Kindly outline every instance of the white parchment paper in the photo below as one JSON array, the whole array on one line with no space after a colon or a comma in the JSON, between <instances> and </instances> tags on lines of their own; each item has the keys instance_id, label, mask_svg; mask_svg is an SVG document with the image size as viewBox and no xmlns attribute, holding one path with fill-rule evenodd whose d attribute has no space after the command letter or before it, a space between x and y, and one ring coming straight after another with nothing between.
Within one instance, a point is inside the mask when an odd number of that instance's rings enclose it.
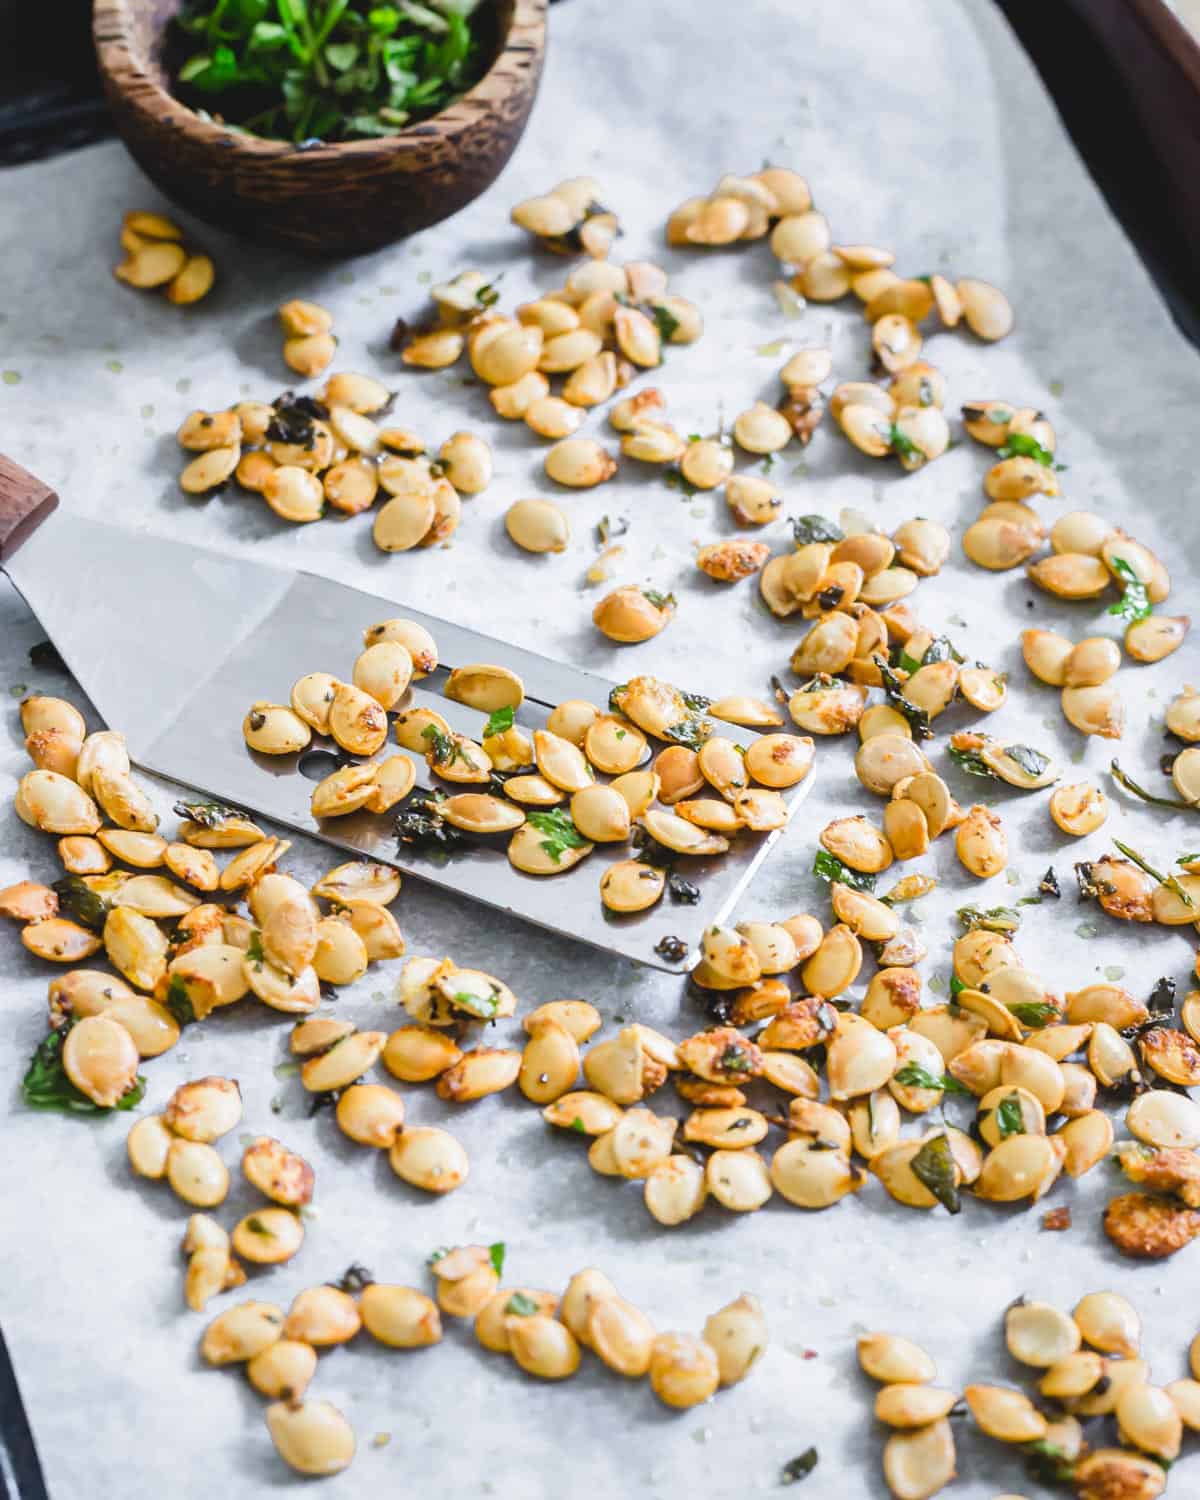
<instances>
[{"instance_id":1,"label":"white parchment paper","mask_svg":"<svg viewBox=\"0 0 1200 1500\"><path fill-rule=\"evenodd\" d=\"M558 283L564 264L533 257L506 217L512 203L572 173L596 174L627 228L620 254L659 258L708 318L702 343L673 351L659 379L681 431L706 430L776 389L776 371L794 347L831 340L839 378L862 377L869 334L851 302L786 320L776 305L766 244L714 257L663 251L660 228L671 205L767 158L805 171L838 239L892 245L905 272L978 274L1008 289L1019 330L1000 347L939 333L926 351L949 377L952 402L997 396L1047 408L1059 431L1066 506L1097 508L1163 552L1176 576L1170 608L1187 609L1199 560L1192 444L1200 386L1196 363L1073 153L1037 80L999 19L982 0L785 4L573 2L555 9L545 83L526 138L497 186L455 220L397 249L343 266L316 266L232 243L197 225L222 274L211 301L187 313L112 281L120 213L159 201L117 144L0 175L0 447L48 480L76 510L324 572L615 676L650 670L712 692L764 692L800 633L761 609L753 583L714 587L690 566L692 543L732 533L720 495L685 498L629 465L599 491L559 496L575 524L571 550L549 560L516 553L501 522L513 498L550 491L533 435L494 420L481 386L402 371L386 340L394 318L421 316L429 282L470 266L503 274L506 305ZM1183 1376L1197 1250L1159 1267L1120 1261L1098 1228L1114 1179L1105 1167L1051 1195L1075 1213L1070 1234L1045 1235L1039 1214L968 1203L958 1219L901 1210L875 1185L819 1216L778 1203L741 1220L716 1209L670 1233L649 1220L636 1187L603 1180L516 1095L457 1110L451 1122L472 1156L470 1182L441 1202L400 1185L381 1157L347 1143L327 1116L308 1119L297 1079L272 1072L287 1054L282 1019L248 1004L189 1031L179 1049L148 1067L150 1109L184 1078L220 1072L241 1080L247 1132L274 1132L316 1164L316 1211L301 1255L248 1289L278 1303L360 1260L380 1279L422 1283L424 1256L439 1243L506 1240L509 1282L558 1288L581 1265L598 1264L663 1327L695 1329L744 1287L765 1300L773 1342L749 1382L682 1416L591 1362L563 1389L538 1385L454 1326L440 1348L405 1356L367 1343L324 1356L312 1390L344 1407L360 1438L357 1463L321 1493L409 1495L726 1497L775 1489L781 1464L814 1443L821 1461L804 1494L882 1496L881 1441L852 1352L857 1331L888 1326L928 1345L946 1384L1013 1377L997 1330L1004 1305L1023 1291L1068 1304L1089 1287L1120 1286L1142 1309L1154 1379ZM0 934L5 1047L0 1048L0 1309L55 1500L252 1497L296 1486L266 1438L260 1402L238 1374L204 1369L195 1351L203 1320L183 1310L178 1244L187 1211L164 1186L133 1181L125 1160L126 1115L95 1123L22 1112L17 1083L45 1023L46 974L7 924ZM400 388L396 417L437 442L464 425L487 432L497 451L496 477L446 550L384 558L363 519L290 529L236 491L200 504L178 492L175 429L188 408L272 395L289 383L272 309L294 294L328 304L341 342L337 367L381 372ZM987 577L965 563L956 539L978 510L987 454L968 442L913 478L857 458L828 428L777 466L791 514L856 506L890 529L913 513L941 517L956 533L950 564L915 597L921 618L1014 678L1010 703L988 728L1045 747L1072 777L1103 777L1113 746L1081 740L1021 665L1016 635L1024 624L1116 633L1098 606L1056 607L1016 574ZM1108 972L1142 995L1161 972L1187 982L1191 930L1134 932L1076 904L1069 867L1123 835L1165 864L1196 841L1195 821L1115 800L1107 830L1071 847L1051 826L1043 796L1024 799L950 773L962 800L983 796L1002 809L1012 845L1011 873L980 888L956 864L947 839L921 864L944 882L921 909L929 946L926 979L945 985L957 904L1012 902L1054 863L1065 898L1025 910L1019 953L1054 988L1076 988ZM683 1035L703 1020L678 984L408 883L396 908L412 953L445 953L504 975L527 1006L570 994ZM26 687L71 693L71 684L26 662L39 627L6 584L0 587L0 682L14 697L0 736L0 882L57 874L52 843L17 822L10 795L25 766L15 706ZM592 632L582 574L596 553L592 529L604 514L629 518L627 577L677 591L680 614L663 636L633 652L611 647ZM816 832L831 815L867 810L844 743L820 749L819 784L744 905L747 915L829 910L809 871ZM1119 754L1134 773L1155 781L1165 701L1199 666L1191 645L1163 666L1121 669L1130 722ZM1033 1489L1011 1454L975 1440L961 1425L959 1494L968 1500ZM336 1004L364 1028L397 1025L390 968L376 969ZM297 844L288 868L311 879L331 860L319 846ZM447 1115L429 1091L408 1090L412 1121ZM219 1215L230 1225L252 1201L239 1187ZM616 444L598 412L583 429ZM783 521L766 533L782 550L790 541ZM1186 1462L1171 1488L1196 1483Z\"/></svg>"}]
</instances>

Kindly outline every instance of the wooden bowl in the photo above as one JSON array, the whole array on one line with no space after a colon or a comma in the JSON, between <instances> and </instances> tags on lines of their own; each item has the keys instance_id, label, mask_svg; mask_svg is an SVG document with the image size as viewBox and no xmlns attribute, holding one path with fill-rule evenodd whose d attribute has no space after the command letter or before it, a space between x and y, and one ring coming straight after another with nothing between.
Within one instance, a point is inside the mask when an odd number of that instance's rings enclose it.
<instances>
[{"instance_id":1,"label":"wooden bowl","mask_svg":"<svg viewBox=\"0 0 1200 1500\"><path fill-rule=\"evenodd\" d=\"M544 54L547 0L496 0L498 51L488 71L470 91L441 113L387 137L302 149L289 143L239 135L198 116L168 92L162 60L163 38L179 0L95 0L93 27L101 77L118 132L134 158L163 193L204 221L267 244L322 255L369 252L446 219L484 191L507 163L525 127L539 81Z\"/></svg>"}]
</instances>

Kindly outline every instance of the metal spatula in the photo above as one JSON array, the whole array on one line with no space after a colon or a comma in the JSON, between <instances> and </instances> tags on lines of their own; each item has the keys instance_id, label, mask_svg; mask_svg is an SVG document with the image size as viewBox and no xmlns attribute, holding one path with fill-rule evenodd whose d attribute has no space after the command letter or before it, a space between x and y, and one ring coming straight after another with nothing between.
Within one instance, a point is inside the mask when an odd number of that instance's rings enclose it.
<instances>
[{"instance_id":1,"label":"metal spatula","mask_svg":"<svg viewBox=\"0 0 1200 1500\"><path fill-rule=\"evenodd\" d=\"M258 757L247 750L240 731L243 717L254 700L286 701L292 682L315 669L347 675L366 626L397 615L414 619L429 629L439 648L441 666L410 689L412 704L433 707L457 730L478 740L483 726L479 712L444 697L441 689L452 666L484 662L506 666L521 675L527 696L515 719L529 730L542 727L555 704L577 697L605 706L613 683L414 610L399 601L313 576L56 511L57 497L48 487L0 455L0 561L106 723L126 734L131 760L144 769L343 849L370 858L590 944L666 970L682 967L657 954L656 945L668 934L684 940L693 961L704 927L724 921L779 835L740 835L722 857L680 859L680 873L701 891L696 904L677 904L668 897L645 913L614 917L599 902L599 879L609 864L630 855L628 845L604 844L572 870L550 878L526 875L510 865L503 848L481 845L449 856L398 844L392 818L360 813L318 823L309 811L313 782L297 772L297 757ZM197 662L197 646L213 670L201 681L182 665ZM722 725L722 733L739 743L750 744L754 733ZM792 811L811 783L813 773L787 796ZM425 761L416 756L418 789L431 787Z\"/></svg>"}]
</instances>

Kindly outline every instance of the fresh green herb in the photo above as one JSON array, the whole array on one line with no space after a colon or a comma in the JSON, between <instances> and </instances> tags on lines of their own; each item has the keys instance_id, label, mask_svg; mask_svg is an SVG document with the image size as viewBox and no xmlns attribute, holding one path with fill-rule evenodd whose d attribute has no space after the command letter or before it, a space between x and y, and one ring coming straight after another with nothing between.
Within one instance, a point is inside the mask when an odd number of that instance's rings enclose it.
<instances>
[{"instance_id":1,"label":"fresh green herb","mask_svg":"<svg viewBox=\"0 0 1200 1500\"><path fill-rule=\"evenodd\" d=\"M169 980L164 1000L164 1004L181 1028L194 1022L196 1018L193 1005L188 994L186 982L181 974L173 974Z\"/></svg>"},{"instance_id":2,"label":"fresh green herb","mask_svg":"<svg viewBox=\"0 0 1200 1500\"><path fill-rule=\"evenodd\" d=\"M1118 784L1141 799L1151 804L1179 810L1196 810L1193 804L1177 799L1160 797L1147 791L1136 782L1121 769L1115 758L1110 765L1110 772Z\"/></svg>"},{"instance_id":3,"label":"fresh green herb","mask_svg":"<svg viewBox=\"0 0 1200 1500\"><path fill-rule=\"evenodd\" d=\"M1120 853L1130 860L1180 899L1184 905L1190 908L1194 904L1190 895L1174 875L1164 875L1153 867L1138 853L1129 846L1114 838L1113 843Z\"/></svg>"},{"instance_id":4,"label":"fresh green herb","mask_svg":"<svg viewBox=\"0 0 1200 1500\"><path fill-rule=\"evenodd\" d=\"M910 655L900 647L897 653L895 661L895 666L910 676L919 671L923 663Z\"/></svg>"},{"instance_id":5,"label":"fresh green herb","mask_svg":"<svg viewBox=\"0 0 1200 1500\"><path fill-rule=\"evenodd\" d=\"M894 423L880 425L880 433L886 440L891 451L899 457L922 464L926 462L927 454Z\"/></svg>"},{"instance_id":6,"label":"fresh green herb","mask_svg":"<svg viewBox=\"0 0 1200 1500\"><path fill-rule=\"evenodd\" d=\"M201 802L189 802L181 800L174 804L174 812L180 817L212 830L220 829L230 820L242 820L245 815L236 809L215 801Z\"/></svg>"},{"instance_id":7,"label":"fresh green herb","mask_svg":"<svg viewBox=\"0 0 1200 1500\"><path fill-rule=\"evenodd\" d=\"M1060 1019L1060 1013L1056 1007L1048 1002L1010 1002L1005 1006L1022 1024L1031 1029L1040 1029Z\"/></svg>"},{"instance_id":8,"label":"fresh green herb","mask_svg":"<svg viewBox=\"0 0 1200 1500\"><path fill-rule=\"evenodd\" d=\"M450 1252L450 1247L446 1246L439 1246L427 1258L427 1264L431 1267L447 1256Z\"/></svg>"},{"instance_id":9,"label":"fresh green herb","mask_svg":"<svg viewBox=\"0 0 1200 1500\"><path fill-rule=\"evenodd\" d=\"M925 1142L910 1162L910 1169L917 1178L953 1216L961 1211L961 1203L957 1185L958 1171L947 1133L944 1131Z\"/></svg>"},{"instance_id":10,"label":"fresh green herb","mask_svg":"<svg viewBox=\"0 0 1200 1500\"><path fill-rule=\"evenodd\" d=\"M532 1298L522 1292L516 1292L509 1299L504 1308L506 1314L521 1316L533 1316L539 1312L539 1304Z\"/></svg>"},{"instance_id":11,"label":"fresh green herb","mask_svg":"<svg viewBox=\"0 0 1200 1500\"><path fill-rule=\"evenodd\" d=\"M188 0L174 26L195 51L177 68L175 80L184 103L220 110L219 118L230 130L302 143L312 140L338 141L394 135L400 127L441 111L479 78L487 60L480 26L474 18L478 0L456 0L455 5L427 5L414 0L378 5L368 0Z\"/></svg>"},{"instance_id":12,"label":"fresh green herb","mask_svg":"<svg viewBox=\"0 0 1200 1500\"><path fill-rule=\"evenodd\" d=\"M1026 1455L1026 1466L1031 1477L1045 1485L1070 1484L1074 1479L1075 1462L1067 1451L1058 1445L1043 1439L1039 1439L1024 1444L1023 1449Z\"/></svg>"},{"instance_id":13,"label":"fresh green herb","mask_svg":"<svg viewBox=\"0 0 1200 1500\"><path fill-rule=\"evenodd\" d=\"M485 739L505 733L513 727L514 719L514 709L510 707L504 707L491 713L485 726L484 735Z\"/></svg>"},{"instance_id":14,"label":"fresh green herb","mask_svg":"<svg viewBox=\"0 0 1200 1500\"><path fill-rule=\"evenodd\" d=\"M52 888L58 899L59 912L92 931L99 932L103 929L108 913L107 903L86 885L81 876L69 875L52 883Z\"/></svg>"},{"instance_id":15,"label":"fresh green herb","mask_svg":"<svg viewBox=\"0 0 1200 1500\"><path fill-rule=\"evenodd\" d=\"M108 1114L109 1108L97 1104L74 1085L68 1077L63 1066L61 1054L66 1035L65 1031L52 1031L38 1044L22 1081L22 1094L25 1104L32 1109L87 1115ZM145 1096L145 1079L139 1074L135 1082L114 1107L123 1111L133 1109Z\"/></svg>"},{"instance_id":16,"label":"fresh green herb","mask_svg":"<svg viewBox=\"0 0 1200 1500\"><path fill-rule=\"evenodd\" d=\"M895 1082L907 1087L938 1090L948 1094L968 1095L971 1091L948 1074L936 1075L918 1064L910 1062L906 1064L893 1075Z\"/></svg>"},{"instance_id":17,"label":"fresh green herb","mask_svg":"<svg viewBox=\"0 0 1200 1500\"><path fill-rule=\"evenodd\" d=\"M643 596L657 609L663 610L674 607L677 601L673 593L665 593L652 589L641 589Z\"/></svg>"},{"instance_id":18,"label":"fresh green herb","mask_svg":"<svg viewBox=\"0 0 1200 1500\"><path fill-rule=\"evenodd\" d=\"M952 1000L969 987L955 974L951 974L949 982L949 992Z\"/></svg>"},{"instance_id":19,"label":"fresh green herb","mask_svg":"<svg viewBox=\"0 0 1200 1500\"><path fill-rule=\"evenodd\" d=\"M1020 928L1020 913L1009 907L999 906L984 910L969 905L958 909L956 915L966 931L981 929L993 932L1007 934L1015 932Z\"/></svg>"},{"instance_id":20,"label":"fresh green herb","mask_svg":"<svg viewBox=\"0 0 1200 1500\"><path fill-rule=\"evenodd\" d=\"M1122 598L1108 607L1107 613L1125 618L1130 621L1138 621L1151 615L1152 607L1146 586L1126 560L1117 555L1108 560L1111 570L1118 575L1123 587Z\"/></svg>"},{"instance_id":21,"label":"fresh green herb","mask_svg":"<svg viewBox=\"0 0 1200 1500\"><path fill-rule=\"evenodd\" d=\"M819 542L836 543L844 539L844 532L832 522L817 514L808 514L791 518L791 522L796 546Z\"/></svg>"},{"instance_id":22,"label":"fresh green herb","mask_svg":"<svg viewBox=\"0 0 1200 1500\"><path fill-rule=\"evenodd\" d=\"M1002 460L1017 456L1031 458L1038 463L1052 469L1055 465L1054 455L1029 434L1008 432L1004 444L998 451L997 458Z\"/></svg>"},{"instance_id":23,"label":"fresh green herb","mask_svg":"<svg viewBox=\"0 0 1200 1500\"><path fill-rule=\"evenodd\" d=\"M623 535L629 530L629 521L622 516L614 523L608 515L604 515L595 528L599 546L605 546L612 538Z\"/></svg>"},{"instance_id":24,"label":"fresh green herb","mask_svg":"<svg viewBox=\"0 0 1200 1500\"><path fill-rule=\"evenodd\" d=\"M248 942L246 952L246 960L254 965L260 971L265 961L265 955L262 943L261 931L255 929L251 932Z\"/></svg>"},{"instance_id":25,"label":"fresh green herb","mask_svg":"<svg viewBox=\"0 0 1200 1500\"><path fill-rule=\"evenodd\" d=\"M498 1276L502 1277L506 1254L506 1242L493 1242L489 1247L489 1258L493 1269Z\"/></svg>"},{"instance_id":26,"label":"fresh green herb","mask_svg":"<svg viewBox=\"0 0 1200 1500\"><path fill-rule=\"evenodd\" d=\"M572 1131L579 1133L586 1133L586 1128L583 1119L577 1115L572 1120L569 1127Z\"/></svg>"},{"instance_id":27,"label":"fresh green herb","mask_svg":"<svg viewBox=\"0 0 1200 1500\"><path fill-rule=\"evenodd\" d=\"M697 712L702 712L711 707L712 699L703 695L689 692L679 691L679 698L688 709Z\"/></svg>"},{"instance_id":28,"label":"fresh green herb","mask_svg":"<svg viewBox=\"0 0 1200 1500\"><path fill-rule=\"evenodd\" d=\"M669 342L680 326L680 321L664 303L654 303L649 305L649 314L656 326L663 344Z\"/></svg>"},{"instance_id":29,"label":"fresh green herb","mask_svg":"<svg viewBox=\"0 0 1200 1500\"><path fill-rule=\"evenodd\" d=\"M818 848L815 853L812 873L820 879L830 883L837 882L847 885L857 890L871 892L875 889L876 874L856 871L852 869L831 853L823 848Z\"/></svg>"},{"instance_id":30,"label":"fresh green herb","mask_svg":"<svg viewBox=\"0 0 1200 1500\"><path fill-rule=\"evenodd\" d=\"M1176 858L1175 863L1184 867L1200 860L1200 853L1186 853Z\"/></svg>"},{"instance_id":31,"label":"fresh green herb","mask_svg":"<svg viewBox=\"0 0 1200 1500\"><path fill-rule=\"evenodd\" d=\"M556 807L545 811L532 811L527 816L528 823L545 836L540 846L555 863L560 863L563 854L567 849L584 847L588 841L578 832L569 814L561 808Z\"/></svg>"},{"instance_id":32,"label":"fresh green herb","mask_svg":"<svg viewBox=\"0 0 1200 1500\"><path fill-rule=\"evenodd\" d=\"M735 1045L731 1044L725 1048L719 1060L718 1065L719 1070L727 1074L734 1073L749 1073L751 1069L751 1059L748 1053Z\"/></svg>"},{"instance_id":33,"label":"fresh green herb","mask_svg":"<svg viewBox=\"0 0 1200 1500\"><path fill-rule=\"evenodd\" d=\"M787 1462L781 1470L780 1485L789 1485L804 1479L814 1471L818 1464L818 1452L815 1446L807 1449L801 1454Z\"/></svg>"},{"instance_id":34,"label":"fresh green herb","mask_svg":"<svg viewBox=\"0 0 1200 1500\"><path fill-rule=\"evenodd\" d=\"M1018 906L1037 905L1042 904L1043 897L1039 894L1035 894L1018 898L1016 905Z\"/></svg>"},{"instance_id":35,"label":"fresh green herb","mask_svg":"<svg viewBox=\"0 0 1200 1500\"><path fill-rule=\"evenodd\" d=\"M1005 1139L1010 1136L1025 1133L1025 1125L1020 1097L1014 1092L1005 1096L995 1108L995 1119L1001 1139Z\"/></svg>"},{"instance_id":36,"label":"fresh green herb","mask_svg":"<svg viewBox=\"0 0 1200 1500\"><path fill-rule=\"evenodd\" d=\"M928 712L912 703L904 696L903 685L883 656L875 655L874 661L880 672L884 690L889 702L907 721L917 740L933 738L933 733Z\"/></svg>"},{"instance_id":37,"label":"fresh green herb","mask_svg":"<svg viewBox=\"0 0 1200 1500\"><path fill-rule=\"evenodd\" d=\"M1015 744L1005 746L1004 753L1011 759L1031 778L1036 778L1042 775L1050 764L1049 757L1037 750L1027 746Z\"/></svg>"},{"instance_id":38,"label":"fresh green herb","mask_svg":"<svg viewBox=\"0 0 1200 1500\"><path fill-rule=\"evenodd\" d=\"M945 660L952 660L961 665L967 660L947 636L941 635L934 638L926 649L921 659L921 665L925 666Z\"/></svg>"}]
</instances>

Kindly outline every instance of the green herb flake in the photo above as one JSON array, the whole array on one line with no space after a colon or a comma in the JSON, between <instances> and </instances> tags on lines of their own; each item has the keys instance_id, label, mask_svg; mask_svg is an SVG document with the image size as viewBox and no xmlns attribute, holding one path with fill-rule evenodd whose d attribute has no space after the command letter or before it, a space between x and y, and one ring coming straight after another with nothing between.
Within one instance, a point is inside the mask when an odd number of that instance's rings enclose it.
<instances>
[{"instance_id":1,"label":"green herb flake","mask_svg":"<svg viewBox=\"0 0 1200 1500\"><path fill-rule=\"evenodd\" d=\"M1040 1029L1061 1019L1060 1013L1054 1005L1048 1002L1032 1002L1010 1002L1006 1007L1022 1025L1030 1029Z\"/></svg>"},{"instance_id":2,"label":"green herb flake","mask_svg":"<svg viewBox=\"0 0 1200 1500\"><path fill-rule=\"evenodd\" d=\"M1029 434L1008 432L1004 444L998 451L998 459L1003 460L1013 457L1027 457L1048 468L1054 468L1054 455Z\"/></svg>"},{"instance_id":3,"label":"green herb flake","mask_svg":"<svg viewBox=\"0 0 1200 1500\"><path fill-rule=\"evenodd\" d=\"M184 977L177 973L170 977L164 999L164 1004L181 1028L194 1022L196 1018L193 1005L190 999Z\"/></svg>"},{"instance_id":4,"label":"green herb flake","mask_svg":"<svg viewBox=\"0 0 1200 1500\"><path fill-rule=\"evenodd\" d=\"M837 543L844 539L844 533L838 526L817 514L808 514L791 518L791 523L796 547L817 542Z\"/></svg>"},{"instance_id":5,"label":"green herb flake","mask_svg":"<svg viewBox=\"0 0 1200 1500\"><path fill-rule=\"evenodd\" d=\"M1149 599L1147 588L1126 560L1114 555L1109 561L1109 568L1116 574L1123 587L1122 598L1108 607L1107 614L1119 616L1133 622L1146 618L1152 614L1152 605Z\"/></svg>"},{"instance_id":6,"label":"green herb flake","mask_svg":"<svg viewBox=\"0 0 1200 1500\"><path fill-rule=\"evenodd\" d=\"M890 704L905 718L917 740L930 739L933 735L928 712L910 701L904 695L902 683L883 656L875 655L874 661L880 672L885 693Z\"/></svg>"},{"instance_id":7,"label":"green herb flake","mask_svg":"<svg viewBox=\"0 0 1200 1500\"><path fill-rule=\"evenodd\" d=\"M894 423L880 425L880 435L885 438L893 454L922 466L927 460L927 454Z\"/></svg>"},{"instance_id":8,"label":"green herb flake","mask_svg":"<svg viewBox=\"0 0 1200 1500\"><path fill-rule=\"evenodd\" d=\"M498 1241L489 1245L489 1260L497 1276L502 1276L506 1254L506 1243Z\"/></svg>"},{"instance_id":9,"label":"green herb flake","mask_svg":"<svg viewBox=\"0 0 1200 1500\"><path fill-rule=\"evenodd\" d=\"M680 321L664 303L652 303L650 307L650 314L656 326L663 344L669 342L680 327Z\"/></svg>"},{"instance_id":10,"label":"green herb flake","mask_svg":"<svg viewBox=\"0 0 1200 1500\"><path fill-rule=\"evenodd\" d=\"M575 826L568 812L557 807L544 811L534 811L527 814L527 822L538 832L545 835L540 846L555 863L560 863L563 854L568 849L585 847L587 842Z\"/></svg>"},{"instance_id":11,"label":"green herb flake","mask_svg":"<svg viewBox=\"0 0 1200 1500\"><path fill-rule=\"evenodd\" d=\"M969 905L958 909L956 915L967 933L979 929L1004 934L1014 933L1020 928L1021 920L1019 912L1009 907L999 906L984 910Z\"/></svg>"},{"instance_id":12,"label":"green herb flake","mask_svg":"<svg viewBox=\"0 0 1200 1500\"><path fill-rule=\"evenodd\" d=\"M514 719L514 709L510 707L504 707L491 713L485 726L483 738L487 739L505 733L513 727Z\"/></svg>"},{"instance_id":13,"label":"green herb flake","mask_svg":"<svg viewBox=\"0 0 1200 1500\"><path fill-rule=\"evenodd\" d=\"M953 1216L961 1211L961 1202L957 1186L958 1170L947 1133L943 1131L925 1142L911 1160L910 1169L917 1178Z\"/></svg>"},{"instance_id":14,"label":"green herb flake","mask_svg":"<svg viewBox=\"0 0 1200 1500\"><path fill-rule=\"evenodd\" d=\"M912 1088L936 1090L949 1094L968 1095L971 1091L949 1074L939 1075L932 1073L917 1063L910 1062L906 1064L893 1075L893 1081L903 1086Z\"/></svg>"},{"instance_id":15,"label":"green herb flake","mask_svg":"<svg viewBox=\"0 0 1200 1500\"><path fill-rule=\"evenodd\" d=\"M1014 1091L1001 1099L995 1108L994 1113L997 1128L1001 1139L1025 1133L1025 1125L1020 1097Z\"/></svg>"},{"instance_id":16,"label":"green herb flake","mask_svg":"<svg viewBox=\"0 0 1200 1500\"><path fill-rule=\"evenodd\" d=\"M1116 782L1126 790L1150 804L1177 810L1197 810L1193 805L1178 799L1160 797L1151 793L1141 786L1119 767L1119 763L1114 759L1110 764L1110 772Z\"/></svg>"},{"instance_id":17,"label":"green herb flake","mask_svg":"<svg viewBox=\"0 0 1200 1500\"><path fill-rule=\"evenodd\" d=\"M573 1132L584 1134L586 1133L586 1128L583 1119L576 1115L572 1120L569 1127Z\"/></svg>"},{"instance_id":18,"label":"green herb flake","mask_svg":"<svg viewBox=\"0 0 1200 1500\"><path fill-rule=\"evenodd\" d=\"M254 929L250 934L246 950L246 960L260 970L265 962L265 954L262 943L261 931Z\"/></svg>"},{"instance_id":19,"label":"green herb flake","mask_svg":"<svg viewBox=\"0 0 1200 1500\"><path fill-rule=\"evenodd\" d=\"M504 1310L506 1314L520 1316L533 1316L539 1312L539 1304L525 1293L518 1291L511 1296L506 1304Z\"/></svg>"},{"instance_id":20,"label":"green herb flake","mask_svg":"<svg viewBox=\"0 0 1200 1500\"><path fill-rule=\"evenodd\" d=\"M830 883L841 883L859 891L873 892L877 878L875 874L856 871L852 869L827 850L819 847L815 852L812 873L818 878Z\"/></svg>"},{"instance_id":21,"label":"green herb flake","mask_svg":"<svg viewBox=\"0 0 1200 1500\"><path fill-rule=\"evenodd\" d=\"M1072 1483L1074 1476L1075 1460L1061 1447L1042 1438L1023 1444L1023 1450L1026 1455L1026 1465L1031 1477L1042 1483L1050 1485Z\"/></svg>"}]
</instances>

